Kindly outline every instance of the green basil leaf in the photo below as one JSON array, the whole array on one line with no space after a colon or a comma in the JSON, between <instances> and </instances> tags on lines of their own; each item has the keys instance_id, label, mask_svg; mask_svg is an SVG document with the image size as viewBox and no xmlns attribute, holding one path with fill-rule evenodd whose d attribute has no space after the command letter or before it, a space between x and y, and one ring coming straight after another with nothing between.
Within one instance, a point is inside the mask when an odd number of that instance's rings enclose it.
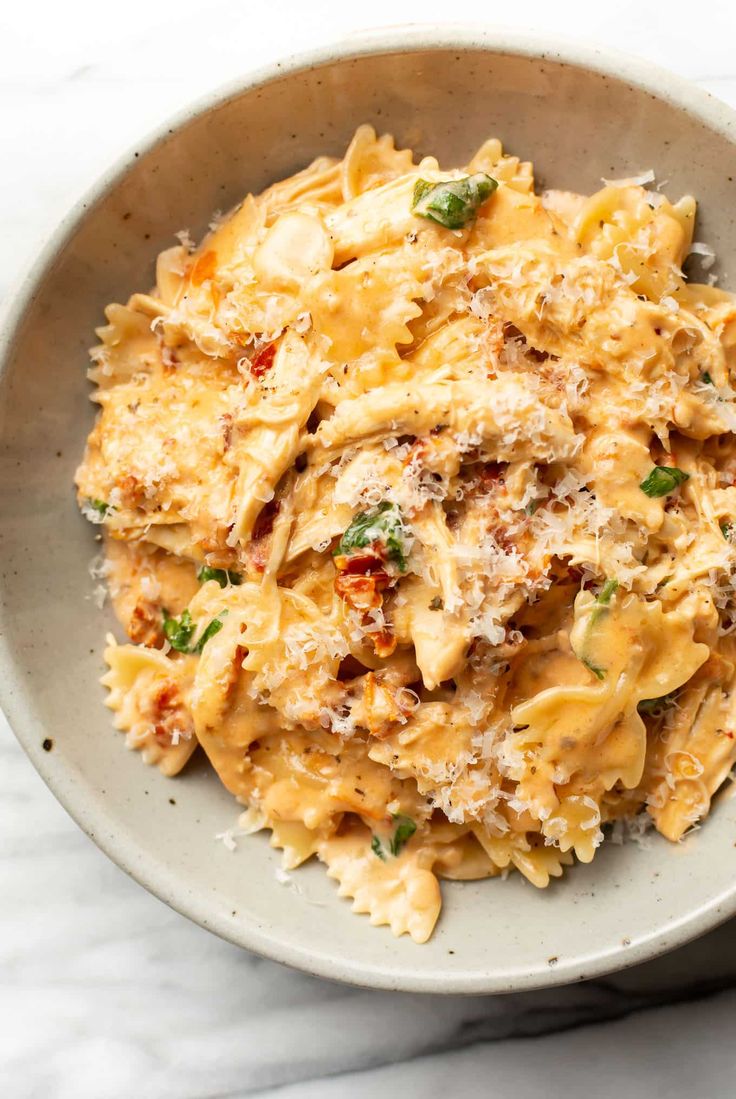
<instances>
[{"instance_id":1,"label":"green basil leaf","mask_svg":"<svg viewBox=\"0 0 736 1099\"><path fill-rule=\"evenodd\" d=\"M189 610L182 611L180 618L170 617L164 609L163 614L164 621L163 626L164 634L173 649L179 652L186 653L190 652L190 642L196 626L192 622Z\"/></svg>"},{"instance_id":2,"label":"green basil leaf","mask_svg":"<svg viewBox=\"0 0 736 1099\"><path fill-rule=\"evenodd\" d=\"M619 587L618 581L614 579L609 579L604 584L601 590L595 598L596 602L600 605L607 606L610 604L612 597Z\"/></svg>"},{"instance_id":3,"label":"green basil leaf","mask_svg":"<svg viewBox=\"0 0 736 1099\"><path fill-rule=\"evenodd\" d=\"M242 583L242 578L240 574L234 571L210 567L211 566L202 566L197 572L197 579L202 583L211 580L216 580L222 589L229 585L238 586Z\"/></svg>"},{"instance_id":4,"label":"green basil leaf","mask_svg":"<svg viewBox=\"0 0 736 1099\"><path fill-rule=\"evenodd\" d=\"M209 623L195 646L190 645L196 628L188 609L182 612L180 618L170 617L164 609L163 615L164 619L164 634L174 650L183 653L201 653L208 640L221 630L223 625L222 618L226 616L228 612L224 610Z\"/></svg>"},{"instance_id":5,"label":"green basil leaf","mask_svg":"<svg viewBox=\"0 0 736 1099\"><path fill-rule=\"evenodd\" d=\"M644 699L639 702L637 709L640 714L645 714L649 716L659 716L667 708L671 705L674 699L674 694L670 693L656 698L648 699Z\"/></svg>"},{"instance_id":6,"label":"green basil leaf","mask_svg":"<svg viewBox=\"0 0 736 1099\"><path fill-rule=\"evenodd\" d=\"M373 834L371 842L371 849L374 854L384 862L386 858L379 837L375 834Z\"/></svg>"},{"instance_id":7,"label":"green basil leaf","mask_svg":"<svg viewBox=\"0 0 736 1099\"><path fill-rule=\"evenodd\" d=\"M464 178L433 183L425 180L418 180L414 188L412 211L415 215L429 219L446 228L455 230L464 228L470 221L474 220L481 205L496 189L498 185L497 181L485 173L480 172Z\"/></svg>"},{"instance_id":8,"label":"green basil leaf","mask_svg":"<svg viewBox=\"0 0 736 1099\"><path fill-rule=\"evenodd\" d=\"M689 474L676 467L655 466L648 476L641 482L640 487L647 496L654 498L668 495L689 478Z\"/></svg>"},{"instance_id":9,"label":"green basil leaf","mask_svg":"<svg viewBox=\"0 0 736 1099\"><path fill-rule=\"evenodd\" d=\"M344 533L333 554L337 556L349 556L377 542L384 546L387 558L395 563L402 573L406 570L405 530L400 510L396 505L388 501L384 501L375 507L356 515Z\"/></svg>"},{"instance_id":10,"label":"green basil leaf","mask_svg":"<svg viewBox=\"0 0 736 1099\"><path fill-rule=\"evenodd\" d=\"M109 515L116 510L114 506L101 499L92 498L88 498L81 504L81 509L82 513L87 520L96 525L102 524L107 517Z\"/></svg>"},{"instance_id":11,"label":"green basil leaf","mask_svg":"<svg viewBox=\"0 0 736 1099\"><path fill-rule=\"evenodd\" d=\"M394 814L393 819L397 825L392 839L390 842L390 848L392 855L398 856L405 845L414 834L417 828L416 824L411 818L401 815Z\"/></svg>"},{"instance_id":12,"label":"green basil leaf","mask_svg":"<svg viewBox=\"0 0 736 1099\"><path fill-rule=\"evenodd\" d=\"M583 639L581 652L577 655L582 662L599 680L603 680L607 672L606 668L595 663L591 660L589 655L591 644L598 622L609 613L611 601L619 586L618 580L608 579L604 583L601 589L595 597L594 603Z\"/></svg>"},{"instance_id":13,"label":"green basil leaf","mask_svg":"<svg viewBox=\"0 0 736 1099\"><path fill-rule=\"evenodd\" d=\"M224 610L211 621L204 631L196 644L190 651L201 654L202 651L207 642L221 630L223 626L222 618L228 614L227 610Z\"/></svg>"},{"instance_id":14,"label":"green basil leaf","mask_svg":"<svg viewBox=\"0 0 736 1099\"><path fill-rule=\"evenodd\" d=\"M595 597L596 606L592 609L588 630L588 634L606 612L606 610L610 605L612 599L619 586L618 581L614 579L609 579L604 584L600 591ZM592 666L590 670L595 670Z\"/></svg>"}]
</instances>

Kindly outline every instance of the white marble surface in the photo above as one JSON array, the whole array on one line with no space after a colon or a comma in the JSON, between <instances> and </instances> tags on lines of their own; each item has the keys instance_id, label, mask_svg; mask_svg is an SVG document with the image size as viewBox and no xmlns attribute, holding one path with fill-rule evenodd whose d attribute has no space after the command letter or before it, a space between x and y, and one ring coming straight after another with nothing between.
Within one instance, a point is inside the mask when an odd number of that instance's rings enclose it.
<instances>
[{"instance_id":1,"label":"white marble surface","mask_svg":"<svg viewBox=\"0 0 736 1099\"><path fill-rule=\"evenodd\" d=\"M295 1099L421 1095L549 1097L648 1095L724 1097L733 1095L736 1058L731 1034L736 1002L736 923L667 958L599 983L512 998L436 998L357 991L318 981L241 952L183 920L126 878L77 829L36 776L4 724L0 727L0 1094L11 1099L179 1099L276 1094ZM0 8L0 294L5 294L39 241L99 170L139 135L188 99L270 59L368 25L448 19L447 0L376 0L364 8L338 0L209 3L205 0L127 0L125 6L90 0L28 1ZM621 0L615 5L531 0L512 9L466 0L461 14L479 21L498 13L509 23L630 49L686 75L736 106L735 10L729 2Z\"/></svg>"}]
</instances>

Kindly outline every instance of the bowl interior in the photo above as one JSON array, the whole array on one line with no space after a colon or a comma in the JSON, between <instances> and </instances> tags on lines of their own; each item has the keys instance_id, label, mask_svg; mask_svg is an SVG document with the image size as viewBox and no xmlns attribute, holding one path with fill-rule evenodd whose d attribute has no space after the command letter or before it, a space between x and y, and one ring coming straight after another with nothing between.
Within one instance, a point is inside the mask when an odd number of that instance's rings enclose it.
<instances>
[{"instance_id":1,"label":"bowl interior","mask_svg":"<svg viewBox=\"0 0 736 1099\"><path fill-rule=\"evenodd\" d=\"M321 974L384 987L467 992L539 985L586 976L642 958L702 930L730 912L736 802L723 796L704 828L676 848L655 837L645 850L606 844L592 866L579 866L544 893L520 880L443 885L445 908L433 940L421 948L352 914L320 866L305 866L284 886L274 877L279 858L262 835L241 840L234 854L213 837L234 825L238 809L201 758L178 780L166 780L126 750L103 704L101 649L105 630L116 629L110 610L96 608L88 566L97 549L93 530L77 513L71 481L93 418L85 377L86 353L105 304L153 283L153 259L180 228L201 235L212 213L302 166L319 153L341 154L356 125L366 120L449 166L463 162L486 136L499 136L508 150L534 161L540 185L594 191L602 176L627 175L653 166L673 197L692 190L702 204L698 234L728 256L736 247L731 197L736 165L732 141L665 96L657 97L629 82L550 55L534 57L464 40L453 46L378 51L281 72L177 123L156 142L134 152L98 197L84 208L37 280L10 344L0 395L3 506L0 652L5 710L34 763L85 830L133 875L176 908L231 940Z\"/></svg>"}]
</instances>

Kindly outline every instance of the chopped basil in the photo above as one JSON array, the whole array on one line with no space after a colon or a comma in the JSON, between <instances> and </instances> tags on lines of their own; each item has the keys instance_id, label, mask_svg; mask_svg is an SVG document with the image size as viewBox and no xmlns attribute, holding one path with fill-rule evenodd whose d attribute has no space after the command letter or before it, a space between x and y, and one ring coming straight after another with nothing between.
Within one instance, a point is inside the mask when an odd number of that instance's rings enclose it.
<instances>
[{"instance_id":1,"label":"chopped basil","mask_svg":"<svg viewBox=\"0 0 736 1099\"><path fill-rule=\"evenodd\" d=\"M733 532L734 530L732 522L725 521L720 524L721 532L725 540L730 542L734 541Z\"/></svg>"},{"instance_id":2,"label":"chopped basil","mask_svg":"<svg viewBox=\"0 0 736 1099\"><path fill-rule=\"evenodd\" d=\"M196 645L192 646L191 641L196 628L191 618L190 611L187 609L182 612L180 618L170 617L164 610L164 634L174 650L184 653L201 653L207 641L220 631L223 625L222 618L227 614L227 610L223 611L210 622L202 634Z\"/></svg>"},{"instance_id":3,"label":"chopped basil","mask_svg":"<svg viewBox=\"0 0 736 1099\"><path fill-rule=\"evenodd\" d=\"M234 571L210 567L211 566L202 566L197 572L197 579L202 583L211 580L216 580L222 589L228 585L239 586L242 582L242 578L240 574Z\"/></svg>"},{"instance_id":4,"label":"chopped basil","mask_svg":"<svg viewBox=\"0 0 736 1099\"><path fill-rule=\"evenodd\" d=\"M591 629L597 623L610 605L613 596L617 590L619 585L617 580L613 579L609 579L604 584L600 591L595 598L596 605L591 612L590 623Z\"/></svg>"},{"instance_id":5,"label":"chopped basil","mask_svg":"<svg viewBox=\"0 0 736 1099\"><path fill-rule=\"evenodd\" d=\"M661 497L669 494L689 478L689 474L676 467L655 466L648 476L641 482L640 487L645 494L650 497Z\"/></svg>"},{"instance_id":6,"label":"chopped basil","mask_svg":"<svg viewBox=\"0 0 736 1099\"><path fill-rule=\"evenodd\" d=\"M81 504L81 509L82 513L86 519L96 525L102 524L107 516L112 512L116 510L113 505L109 504L104 500L93 498L88 498Z\"/></svg>"},{"instance_id":7,"label":"chopped basil","mask_svg":"<svg viewBox=\"0 0 736 1099\"><path fill-rule=\"evenodd\" d=\"M399 507L388 501L384 501L375 507L357 514L343 535L334 552L336 556L349 556L377 542L384 546L386 557L397 565L401 572L406 571L405 531Z\"/></svg>"},{"instance_id":8,"label":"chopped basil","mask_svg":"<svg viewBox=\"0 0 736 1099\"><path fill-rule=\"evenodd\" d=\"M613 579L610 579L606 581L601 590L595 598L596 602L600 605L605 606L609 605L613 596L617 590L619 585L617 580Z\"/></svg>"},{"instance_id":9,"label":"chopped basil","mask_svg":"<svg viewBox=\"0 0 736 1099\"><path fill-rule=\"evenodd\" d=\"M375 834L373 834L371 842L371 849L374 854L384 862L386 858L379 837Z\"/></svg>"},{"instance_id":10,"label":"chopped basil","mask_svg":"<svg viewBox=\"0 0 736 1099\"><path fill-rule=\"evenodd\" d=\"M524 511L527 516L533 516L540 505L542 501L539 497L529 502L525 507Z\"/></svg>"},{"instance_id":11,"label":"chopped basil","mask_svg":"<svg viewBox=\"0 0 736 1099\"><path fill-rule=\"evenodd\" d=\"M455 230L464 228L470 221L474 220L481 205L498 187L497 181L485 173L480 172L460 179L434 183L424 180L418 180L414 188L412 210L414 214L429 219L446 228Z\"/></svg>"},{"instance_id":12,"label":"chopped basil","mask_svg":"<svg viewBox=\"0 0 736 1099\"><path fill-rule=\"evenodd\" d=\"M223 610L220 614L211 621L204 631L196 645L189 651L201 653L206 643L223 628L222 618L227 614L227 610Z\"/></svg>"},{"instance_id":13,"label":"chopped basil","mask_svg":"<svg viewBox=\"0 0 736 1099\"><path fill-rule=\"evenodd\" d=\"M606 675L606 669L600 666L595 665L587 659L582 658L582 662L599 680L603 680Z\"/></svg>"},{"instance_id":14,"label":"chopped basil","mask_svg":"<svg viewBox=\"0 0 736 1099\"><path fill-rule=\"evenodd\" d=\"M190 652L190 642L195 629L188 609L183 611L179 619L168 616L167 611L163 611L164 619L163 629L165 637L176 651L186 653Z\"/></svg>"},{"instance_id":15,"label":"chopped basil","mask_svg":"<svg viewBox=\"0 0 736 1099\"><path fill-rule=\"evenodd\" d=\"M644 699L639 702L637 709L640 714L645 714L649 716L659 716L665 709L671 705L674 699L674 694L666 694L666 695L650 699Z\"/></svg>"},{"instance_id":16,"label":"chopped basil","mask_svg":"<svg viewBox=\"0 0 736 1099\"><path fill-rule=\"evenodd\" d=\"M709 372L705 370L701 376L703 382L710 385L714 385L713 380Z\"/></svg>"},{"instance_id":17,"label":"chopped basil","mask_svg":"<svg viewBox=\"0 0 736 1099\"><path fill-rule=\"evenodd\" d=\"M618 580L608 578L595 598L595 604L591 611L583 642L582 652L580 658L582 662L599 680L604 680L606 673L606 668L594 663L587 654L590 648L590 642L597 624L608 612L613 597L619 586Z\"/></svg>"},{"instance_id":18,"label":"chopped basil","mask_svg":"<svg viewBox=\"0 0 736 1099\"><path fill-rule=\"evenodd\" d=\"M115 510L113 506L102 500L90 498L88 501L89 507L98 513L103 519L110 511Z\"/></svg>"},{"instance_id":19,"label":"chopped basil","mask_svg":"<svg viewBox=\"0 0 736 1099\"><path fill-rule=\"evenodd\" d=\"M404 815L392 814L392 818L396 825L394 833L388 844L389 852L395 857L399 855L407 842L416 833L417 825L412 819ZM379 836L374 834L371 841L371 851L384 862L386 855Z\"/></svg>"},{"instance_id":20,"label":"chopped basil","mask_svg":"<svg viewBox=\"0 0 736 1099\"><path fill-rule=\"evenodd\" d=\"M390 848L391 852L394 856L398 856L404 846L416 831L417 827L416 823L409 817L394 814L393 819L397 825L394 835L390 843Z\"/></svg>"},{"instance_id":21,"label":"chopped basil","mask_svg":"<svg viewBox=\"0 0 736 1099\"><path fill-rule=\"evenodd\" d=\"M436 596L432 598L429 604L429 609L433 611L443 609L443 600L440 596Z\"/></svg>"}]
</instances>

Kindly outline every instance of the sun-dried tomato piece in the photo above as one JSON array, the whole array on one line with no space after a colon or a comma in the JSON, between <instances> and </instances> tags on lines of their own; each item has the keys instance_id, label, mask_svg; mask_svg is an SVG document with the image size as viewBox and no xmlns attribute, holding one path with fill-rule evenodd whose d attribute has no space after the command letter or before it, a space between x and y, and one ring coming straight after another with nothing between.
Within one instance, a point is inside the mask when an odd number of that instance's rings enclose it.
<instances>
[{"instance_id":1,"label":"sun-dried tomato piece","mask_svg":"<svg viewBox=\"0 0 736 1099\"><path fill-rule=\"evenodd\" d=\"M163 642L164 638L162 626L161 608L147 600L141 598L134 607L127 629L128 635L133 643L140 644L150 647L159 647Z\"/></svg>"},{"instance_id":2,"label":"sun-dried tomato piece","mask_svg":"<svg viewBox=\"0 0 736 1099\"><path fill-rule=\"evenodd\" d=\"M145 487L141 481L133 474L127 474L116 479L116 486L120 491L120 495L123 506L132 509L139 507L145 502Z\"/></svg>"},{"instance_id":3,"label":"sun-dried tomato piece","mask_svg":"<svg viewBox=\"0 0 736 1099\"><path fill-rule=\"evenodd\" d=\"M392 655L396 648L397 644L397 640L395 636L387 626L378 631L370 634L371 639L373 643L375 653L379 658L384 659Z\"/></svg>"},{"instance_id":4,"label":"sun-dried tomato piece","mask_svg":"<svg viewBox=\"0 0 736 1099\"><path fill-rule=\"evenodd\" d=\"M252 376L257 379L263 378L271 369L273 365L277 348L276 342L272 342L263 346L250 358L249 365L249 371Z\"/></svg>"},{"instance_id":5,"label":"sun-dried tomato piece","mask_svg":"<svg viewBox=\"0 0 736 1099\"><path fill-rule=\"evenodd\" d=\"M263 572L267 564L270 550L269 540L273 530L274 523L280 509L280 503L276 500L272 500L263 507L254 524L251 540L247 547L247 554L253 568L259 572Z\"/></svg>"},{"instance_id":6,"label":"sun-dried tomato piece","mask_svg":"<svg viewBox=\"0 0 736 1099\"><path fill-rule=\"evenodd\" d=\"M164 747L173 746L173 733L177 732L180 739L189 739L193 734L191 717L183 701L178 683L172 679L164 681L151 697L150 710L153 731L157 741Z\"/></svg>"},{"instance_id":7,"label":"sun-dried tomato piece","mask_svg":"<svg viewBox=\"0 0 736 1099\"><path fill-rule=\"evenodd\" d=\"M272 533L275 520L280 510L280 501L273 499L264 505L254 523L252 534L252 541L258 541L268 536Z\"/></svg>"},{"instance_id":8,"label":"sun-dried tomato piece","mask_svg":"<svg viewBox=\"0 0 736 1099\"><path fill-rule=\"evenodd\" d=\"M333 559L338 573L334 583L336 592L352 609L363 612L363 625L369 627L372 623L367 613L381 607L383 603L383 593L396 579L386 571L386 552L382 543L375 542L360 551L350 554L338 554ZM377 656L383 658L390 656L396 648L396 640L389 628L385 627L377 631L367 630Z\"/></svg>"},{"instance_id":9,"label":"sun-dried tomato piece","mask_svg":"<svg viewBox=\"0 0 736 1099\"><path fill-rule=\"evenodd\" d=\"M508 463L493 461L490 461L482 463L479 471L481 483L483 487L488 487L504 479L504 476L508 467Z\"/></svg>"},{"instance_id":10,"label":"sun-dried tomato piece","mask_svg":"<svg viewBox=\"0 0 736 1099\"><path fill-rule=\"evenodd\" d=\"M370 574L339 573L335 579L335 588L338 594L352 607L357 610L366 611L380 607L382 603L382 591L386 589L390 581L389 575L384 572L377 572Z\"/></svg>"},{"instance_id":11,"label":"sun-dried tomato piece","mask_svg":"<svg viewBox=\"0 0 736 1099\"><path fill-rule=\"evenodd\" d=\"M385 571L385 557L381 543L374 543L363 551L345 555L339 554L334 557L335 565L339 572L358 575L364 575L381 571Z\"/></svg>"}]
</instances>

